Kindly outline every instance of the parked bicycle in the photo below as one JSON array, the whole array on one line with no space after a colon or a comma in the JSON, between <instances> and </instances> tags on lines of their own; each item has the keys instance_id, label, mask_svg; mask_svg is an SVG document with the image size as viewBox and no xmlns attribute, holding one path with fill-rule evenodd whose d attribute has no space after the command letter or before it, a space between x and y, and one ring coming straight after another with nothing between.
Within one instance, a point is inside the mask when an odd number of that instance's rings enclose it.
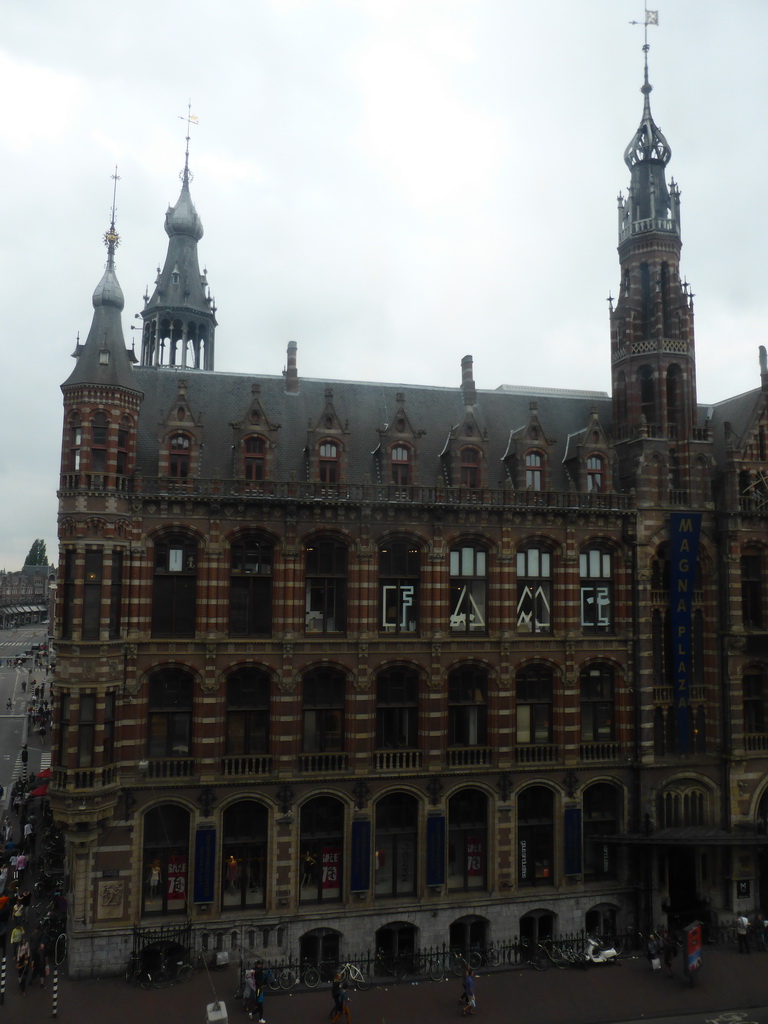
<instances>
[{"instance_id":1,"label":"parked bicycle","mask_svg":"<svg viewBox=\"0 0 768 1024\"><path fill-rule=\"evenodd\" d=\"M370 978L359 966L351 962L346 962L339 965L337 970L345 983L351 984L360 991L364 991L368 989L371 983Z\"/></svg>"},{"instance_id":2,"label":"parked bicycle","mask_svg":"<svg viewBox=\"0 0 768 1024\"><path fill-rule=\"evenodd\" d=\"M152 987L152 978L150 973L144 965L141 955L135 952L130 955L128 963L126 967L125 976L127 983L137 983L142 989L147 990Z\"/></svg>"},{"instance_id":3,"label":"parked bicycle","mask_svg":"<svg viewBox=\"0 0 768 1024\"><path fill-rule=\"evenodd\" d=\"M178 958L165 956L160 968L152 977L152 985L159 989L165 989L168 985L189 980L194 972L194 966L184 957Z\"/></svg>"}]
</instances>

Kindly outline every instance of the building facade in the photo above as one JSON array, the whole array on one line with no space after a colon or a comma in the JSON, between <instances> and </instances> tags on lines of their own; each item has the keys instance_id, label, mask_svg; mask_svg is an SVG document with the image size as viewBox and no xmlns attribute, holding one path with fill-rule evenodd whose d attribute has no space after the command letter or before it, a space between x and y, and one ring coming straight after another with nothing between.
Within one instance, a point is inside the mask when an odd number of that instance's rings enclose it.
<instances>
[{"instance_id":1,"label":"building facade","mask_svg":"<svg viewBox=\"0 0 768 1024\"><path fill-rule=\"evenodd\" d=\"M122 969L136 938L158 925L190 924L195 945L275 958L333 957L380 947L395 952L444 943L458 947L583 928L598 932L729 916L767 897L768 614L766 599L768 368L763 350L755 390L706 409L697 403L692 296L680 276L679 192L665 177L671 149L652 118L646 66L642 120L625 153L631 187L619 201L619 291L609 317L612 393L475 386L472 356L457 361L456 388L302 379L292 341L283 374L247 376L214 371L216 309L197 259L203 228L191 199L187 166L178 203L167 212L168 256L144 308L140 357L125 349L112 223L105 274L93 294L93 325L65 384L59 516L57 701L50 799L67 836L71 970L76 975Z\"/></svg>"}]
</instances>

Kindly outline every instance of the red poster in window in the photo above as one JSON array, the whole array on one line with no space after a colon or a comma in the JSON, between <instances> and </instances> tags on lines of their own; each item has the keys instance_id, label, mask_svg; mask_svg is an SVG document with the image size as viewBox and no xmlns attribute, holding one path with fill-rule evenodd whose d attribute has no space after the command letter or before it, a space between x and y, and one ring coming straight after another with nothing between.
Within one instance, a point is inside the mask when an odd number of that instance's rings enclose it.
<instances>
[{"instance_id":1,"label":"red poster in window","mask_svg":"<svg viewBox=\"0 0 768 1024\"><path fill-rule=\"evenodd\" d=\"M187 860L185 856L169 856L167 866L167 901L168 905L186 901L187 865Z\"/></svg>"},{"instance_id":2,"label":"red poster in window","mask_svg":"<svg viewBox=\"0 0 768 1024\"><path fill-rule=\"evenodd\" d=\"M479 876L483 874L483 844L481 838L467 838L466 843L466 864L467 876Z\"/></svg>"},{"instance_id":3,"label":"red poster in window","mask_svg":"<svg viewBox=\"0 0 768 1024\"><path fill-rule=\"evenodd\" d=\"M341 861L341 850L337 847L324 847L322 850L322 887L324 890L340 888Z\"/></svg>"}]
</instances>

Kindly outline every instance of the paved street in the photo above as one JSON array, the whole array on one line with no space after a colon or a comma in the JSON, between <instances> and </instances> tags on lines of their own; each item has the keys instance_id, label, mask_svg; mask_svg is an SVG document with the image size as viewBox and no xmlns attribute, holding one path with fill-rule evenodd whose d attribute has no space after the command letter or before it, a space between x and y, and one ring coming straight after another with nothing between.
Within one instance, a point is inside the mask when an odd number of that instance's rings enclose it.
<instances>
[{"instance_id":1,"label":"paved street","mask_svg":"<svg viewBox=\"0 0 768 1024\"><path fill-rule=\"evenodd\" d=\"M478 976L478 1019L513 1024L598 1024L602 1022L675 1021L684 1016L687 1024L714 1022L718 1024L768 1024L768 954L739 955L735 949L707 952L700 983L693 989L680 978L668 979L663 972L652 974L645 959L629 959L616 966L595 967L586 972L552 970L541 973L523 969ZM119 979L60 982L57 1019L64 1024L87 1024L104 1021L110 1024L175 1024L179 1022L205 1023L206 1005L214 1000L209 980L204 973L195 975L190 982L161 991L143 991ZM454 978L446 982L375 986L365 993L352 992L352 1024L418 1024L460 1019L460 981ZM268 1024L324 1024L331 1004L328 985L322 989L294 994L267 994L265 1006ZM5 1003L0 1012L11 1024L37 1024L51 1015L51 987L21 997L10 974ZM230 1022L248 1022L240 1001L232 998L237 976L234 967L210 975L218 995L226 1004Z\"/></svg>"}]
</instances>

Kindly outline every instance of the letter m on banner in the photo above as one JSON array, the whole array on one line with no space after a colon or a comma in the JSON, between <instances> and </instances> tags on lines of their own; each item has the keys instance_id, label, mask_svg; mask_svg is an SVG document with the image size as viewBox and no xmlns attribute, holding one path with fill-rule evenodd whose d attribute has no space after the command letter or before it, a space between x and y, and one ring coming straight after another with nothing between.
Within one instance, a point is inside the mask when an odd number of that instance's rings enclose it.
<instances>
[{"instance_id":1,"label":"letter m on banner","mask_svg":"<svg viewBox=\"0 0 768 1024\"><path fill-rule=\"evenodd\" d=\"M692 604L702 518L701 513L671 513L669 522L670 594L671 657L674 674L674 698L677 711L678 741L680 753L688 753L690 742L690 691L692 676Z\"/></svg>"}]
</instances>

